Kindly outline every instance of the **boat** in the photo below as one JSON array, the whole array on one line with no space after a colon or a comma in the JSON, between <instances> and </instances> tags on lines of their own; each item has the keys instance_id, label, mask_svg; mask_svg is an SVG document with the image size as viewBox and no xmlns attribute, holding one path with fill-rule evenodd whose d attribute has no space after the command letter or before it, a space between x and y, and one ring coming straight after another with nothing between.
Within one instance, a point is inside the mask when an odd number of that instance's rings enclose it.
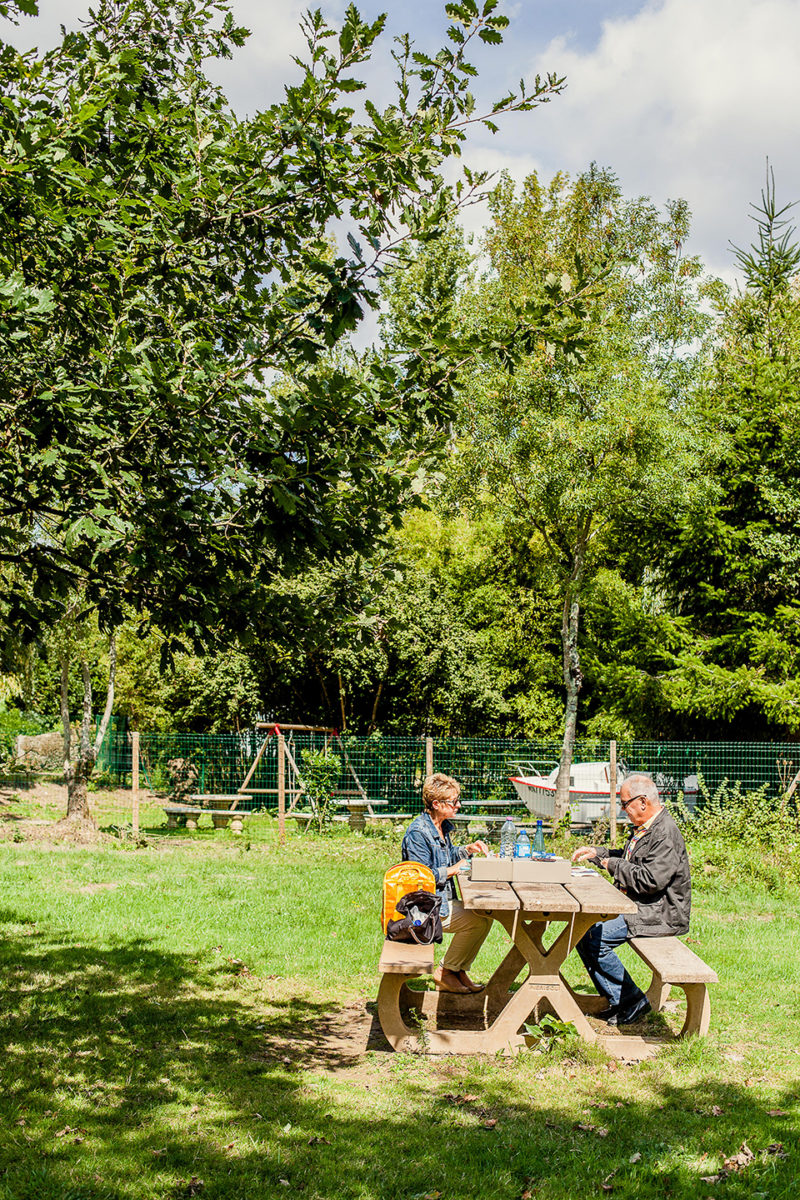
<instances>
[{"instance_id":1,"label":"boat","mask_svg":"<svg viewBox=\"0 0 800 1200\"><path fill-rule=\"evenodd\" d=\"M599 820L609 820L611 804L610 762L572 763L569 790L571 823L576 824L590 824ZM554 817L556 785L559 769L557 765L546 777L533 764L519 764L519 774L510 777L510 781L533 817L545 819ZM673 777L661 774L654 776L661 798L675 798L679 792L683 792L684 803L689 811L693 811L697 800L698 786L697 775L685 776L682 787ZM616 786L617 795L627 772L618 764ZM617 819L621 821L627 820L623 811L618 806Z\"/></svg>"}]
</instances>

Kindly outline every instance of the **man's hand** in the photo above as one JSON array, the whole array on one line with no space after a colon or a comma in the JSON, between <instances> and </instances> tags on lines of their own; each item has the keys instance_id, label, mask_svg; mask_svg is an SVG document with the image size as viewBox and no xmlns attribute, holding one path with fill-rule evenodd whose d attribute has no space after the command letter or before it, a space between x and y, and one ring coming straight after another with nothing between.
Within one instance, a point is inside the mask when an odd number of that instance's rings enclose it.
<instances>
[{"instance_id":1,"label":"man's hand","mask_svg":"<svg viewBox=\"0 0 800 1200\"><path fill-rule=\"evenodd\" d=\"M595 860L596 856L595 846L581 846L573 852L571 857L572 861L577 863L589 860Z\"/></svg>"},{"instance_id":2,"label":"man's hand","mask_svg":"<svg viewBox=\"0 0 800 1200\"><path fill-rule=\"evenodd\" d=\"M484 856L488 856L490 852L487 844L483 841L480 840L466 845L467 853L471 855L479 854Z\"/></svg>"}]
</instances>

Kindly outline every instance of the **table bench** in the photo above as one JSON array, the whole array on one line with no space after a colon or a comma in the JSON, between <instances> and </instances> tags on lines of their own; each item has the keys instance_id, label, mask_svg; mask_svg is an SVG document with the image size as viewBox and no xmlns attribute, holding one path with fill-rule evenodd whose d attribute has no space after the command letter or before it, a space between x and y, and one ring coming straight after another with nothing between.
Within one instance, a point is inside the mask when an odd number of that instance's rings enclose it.
<instances>
[{"instance_id":1,"label":"table bench","mask_svg":"<svg viewBox=\"0 0 800 1200\"><path fill-rule=\"evenodd\" d=\"M347 822L351 829L359 830L365 828L367 822L376 821L381 821L403 822L410 821L415 814L407 813L370 813L365 809L355 814L350 806L348 806L348 814L337 813L332 816L332 820L338 822ZM303 826L308 827L314 818L314 814L307 811L297 812L298 811L287 812L287 817L295 820L299 829Z\"/></svg>"},{"instance_id":2,"label":"table bench","mask_svg":"<svg viewBox=\"0 0 800 1200\"><path fill-rule=\"evenodd\" d=\"M199 818L204 815L211 815L214 828L225 828L229 823L233 833L242 833L244 821L247 814L240 810L218 809L174 803L162 806L167 818L167 828L171 829L178 828L182 819L187 830L196 830ZM237 797L210 797L214 799L234 799Z\"/></svg>"},{"instance_id":3,"label":"table bench","mask_svg":"<svg viewBox=\"0 0 800 1200\"><path fill-rule=\"evenodd\" d=\"M316 814L305 811L301 812L293 811L286 813L286 817L295 821L299 830L302 827L308 828L312 821L316 820ZM349 816L344 814L333 814L330 819L338 823L344 823L349 822Z\"/></svg>"},{"instance_id":4,"label":"table bench","mask_svg":"<svg viewBox=\"0 0 800 1200\"><path fill-rule=\"evenodd\" d=\"M708 1032L710 1020L710 999L707 985L718 981L718 974L676 936L647 938L641 937L629 939L629 944L652 971L652 980L646 994L654 1012L660 1011L667 999L672 985L681 988L686 996L687 1006L686 1017L679 1036L694 1034L705 1036Z\"/></svg>"},{"instance_id":5,"label":"table bench","mask_svg":"<svg viewBox=\"0 0 800 1200\"><path fill-rule=\"evenodd\" d=\"M395 1050L407 1046L410 1030L405 1020L410 1008L419 1006L425 993L412 996L405 984L409 979L432 974L434 967L434 945L422 946L390 941L386 939L383 944L379 964L381 980L378 996L378 1017L385 1036ZM421 1047L424 1039L420 1036Z\"/></svg>"}]
</instances>

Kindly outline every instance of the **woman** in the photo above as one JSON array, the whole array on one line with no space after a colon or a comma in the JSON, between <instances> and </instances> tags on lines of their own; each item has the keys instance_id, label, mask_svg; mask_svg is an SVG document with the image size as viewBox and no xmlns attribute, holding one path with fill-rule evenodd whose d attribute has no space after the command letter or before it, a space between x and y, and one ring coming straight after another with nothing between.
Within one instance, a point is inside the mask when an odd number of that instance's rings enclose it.
<instances>
[{"instance_id":1,"label":"woman","mask_svg":"<svg viewBox=\"0 0 800 1200\"><path fill-rule=\"evenodd\" d=\"M462 861L476 854L489 854L488 846L480 840L463 847L454 847L450 835L453 825L452 819L460 804L460 784L454 779L439 772L425 778L422 795L425 810L409 825L402 843L403 860L419 862L431 868L436 879L437 894L441 900L441 918L444 931L455 934L440 966L433 973L435 985L439 990L462 994L481 991L484 985L473 982L467 973L491 927L492 918L484 913L466 909L456 897L452 878L458 871Z\"/></svg>"}]
</instances>

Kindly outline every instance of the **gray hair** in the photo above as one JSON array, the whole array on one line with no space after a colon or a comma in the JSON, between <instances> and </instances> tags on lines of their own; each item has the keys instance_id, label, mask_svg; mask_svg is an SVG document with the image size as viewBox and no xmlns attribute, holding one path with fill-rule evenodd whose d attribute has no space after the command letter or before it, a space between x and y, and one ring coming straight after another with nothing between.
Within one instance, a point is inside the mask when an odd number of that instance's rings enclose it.
<instances>
[{"instance_id":1,"label":"gray hair","mask_svg":"<svg viewBox=\"0 0 800 1200\"><path fill-rule=\"evenodd\" d=\"M623 782L629 787L632 794L645 797L650 803L658 806L662 806L662 801L656 785L652 778L648 775L640 773L636 773L626 777Z\"/></svg>"}]
</instances>

